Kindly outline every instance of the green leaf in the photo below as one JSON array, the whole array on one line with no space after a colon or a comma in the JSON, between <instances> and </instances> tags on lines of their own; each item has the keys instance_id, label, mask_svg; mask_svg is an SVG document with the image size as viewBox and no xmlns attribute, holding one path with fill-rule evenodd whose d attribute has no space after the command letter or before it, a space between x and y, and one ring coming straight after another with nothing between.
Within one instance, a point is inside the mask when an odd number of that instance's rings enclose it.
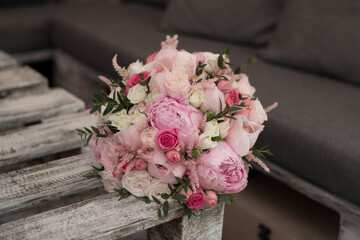
<instances>
[{"instance_id":1,"label":"green leaf","mask_svg":"<svg viewBox=\"0 0 360 240\"><path fill-rule=\"evenodd\" d=\"M101 168L98 168L93 165L90 165L97 171L104 171L104 166L101 166Z\"/></svg>"},{"instance_id":2,"label":"green leaf","mask_svg":"<svg viewBox=\"0 0 360 240\"><path fill-rule=\"evenodd\" d=\"M194 148L196 149L193 149L192 153L192 157L196 158L200 157L201 153L200 149Z\"/></svg>"},{"instance_id":3,"label":"green leaf","mask_svg":"<svg viewBox=\"0 0 360 240\"><path fill-rule=\"evenodd\" d=\"M163 193L162 195L161 193L161 198L163 198L165 200L169 198L170 197L169 194Z\"/></svg>"},{"instance_id":4,"label":"green leaf","mask_svg":"<svg viewBox=\"0 0 360 240\"><path fill-rule=\"evenodd\" d=\"M110 104L108 104L103 113L103 116L105 116L109 113L110 113L114 106Z\"/></svg>"},{"instance_id":5,"label":"green leaf","mask_svg":"<svg viewBox=\"0 0 360 240\"><path fill-rule=\"evenodd\" d=\"M173 189L169 183L168 182L168 187L172 193Z\"/></svg>"},{"instance_id":6,"label":"green leaf","mask_svg":"<svg viewBox=\"0 0 360 240\"><path fill-rule=\"evenodd\" d=\"M211 138L212 141L223 141L223 139L221 135Z\"/></svg>"},{"instance_id":7,"label":"green leaf","mask_svg":"<svg viewBox=\"0 0 360 240\"><path fill-rule=\"evenodd\" d=\"M188 193L188 186L186 185L183 186L185 193Z\"/></svg>"},{"instance_id":8,"label":"green leaf","mask_svg":"<svg viewBox=\"0 0 360 240\"><path fill-rule=\"evenodd\" d=\"M205 113L205 114L207 121L210 121L215 118L215 113L209 110L208 109Z\"/></svg>"},{"instance_id":9,"label":"green leaf","mask_svg":"<svg viewBox=\"0 0 360 240\"><path fill-rule=\"evenodd\" d=\"M169 208L169 204L168 201L165 201L163 207L163 211L166 218L168 215Z\"/></svg>"},{"instance_id":10,"label":"green leaf","mask_svg":"<svg viewBox=\"0 0 360 240\"><path fill-rule=\"evenodd\" d=\"M87 138L87 142L86 140L87 144L89 144L90 139L92 138L93 134L91 133Z\"/></svg>"},{"instance_id":11,"label":"green leaf","mask_svg":"<svg viewBox=\"0 0 360 240\"><path fill-rule=\"evenodd\" d=\"M255 58L249 58L247 62L247 64L250 64L248 65L253 64L257 61L256 60Z\"/></svg>"},{"instance_id":12,"label":"green leaf","mask_svg":"<svg viewBox=\"0 0 360 240\"><path fill-rule=\"evenodd\" d=\"M161 206L161 201L157 198L154 196L152 196L153 199L155 203L160 204Z\"/></svg>"},{"instance_id":13,"label":"green leaf","mask_svg":"<svg viewBox=\"0 0 360 240\"><path fill-rule=\"evenodd\" d=\"M76 129L78 133L79 132L81 134L86 134L86 132L80 129Z\"/></svg>"},{"instance_id":14,"label":"green leaf","mask_svg":"<svg viewBox=\"0 0 360 240\"><path fill-rule=\"evenodd\" d=\"M161 218L161 212L160 208L157 209L158 217Z\"/></svg>"},{"instance_id":15,"label":"green leaf","mask_svg":"<svg viewBox=\"0 0 360 240\"><path fill-rule=\"evenodd\" d=\"M237 67L234 72L234 74L239 74L243 71L243 67Z\"/></svg>"},{"instance_id":16,"label":"green leaf","mask_svg":"<svg viewBox=\"0 0 360 240\"><path fill-rule=\"evenodd\" d=\"M88 133L92 134L92 131L89 129L85 127L84 128Z\"/></svg>"},{"instance_id":17,"label":"green leaf","mask_svg":"<svg viewBox=\"0 0 360 240\"><path fill-rule=\"evenodd\" d=\"M135 198L148 204L151 203L150 199L147 197L139 197L135 196Z\"/></svg>"},{"instance_id":18,"label":"green leaf","mask_svg":"<svg viewBox=\"0 0 360 240\"><path fill-rule=\"evenodd\" d=\"M180 200L179 201L187 199L185 198L187 197L181 194L175 194L172 198L176 200Z\"/></svg>"},{"instance_id":19,"label":"green leaf","mask_svg":"<svg viewBox=\"0 0 360 240\"><path fill-rule=\"evenodd\" d=\"M218 201L220 202L231 203L233 200L233 195L231 194L221 194L223 195L218 195Z\"/></svg>"},{"instance_id":20,"label":"green leaf","mask_svg":"<svg viewBox=\"0 0 360 240\"><path fill-rule=\"evenodd\" d=\"M178 183L183 184L185 184L185 182L183 181L184 180L178 177L175 177L175 179L176 179Z\"/></svg>"},{"instance_id":21,"label":"green leaf","mask_svg":"<svg viewBox=\"0 0 360 240\"><path fill-rule=\"evenodd\" d=\"M230 47L227 47L226 50L226 56L229 57L230 53Z\"/></svg>"},{"instance_id":22,"label":"green leaf","mask_svg":"<svg viewBox=\"0 0 360 240\"><path fill-rule=\"evenodd\" d=\"M87 173L82 176L89 179L90 178L94 178L92 177L96 176L96 171L95 173L92 169L92 171L90 171Z\"/></svg>"},{"instance_id":23,"label":"green leaf","mask_svg":"<svg viewBox=\"0 0 360 240\"><path fill-rule=\"evenodd\" d=\"M188 213L187 217L188 215L188 220L190 220L193 213L191 209L189 209Z\"/></svg>"},{"instance_id":24,"label":"green leaf","mask_svg":"<svg viewBox=\"0 0 360 240\"><path fill-rule=\"evenodd\" d=\"M93 131L94 132L97 134L100 134L100 131L96 128L97 127L91 126L91 128Z\"/></svg>"}]
</instances>

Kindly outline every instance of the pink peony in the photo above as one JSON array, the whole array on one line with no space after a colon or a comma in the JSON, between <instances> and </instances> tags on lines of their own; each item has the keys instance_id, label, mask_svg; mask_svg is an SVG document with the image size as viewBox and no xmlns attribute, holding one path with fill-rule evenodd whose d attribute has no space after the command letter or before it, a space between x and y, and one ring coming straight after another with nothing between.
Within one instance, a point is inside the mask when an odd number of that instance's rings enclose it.
<instances>
[{"instance_id":1,"label":"pink peony","mask_svg":"<svg viewBox=\"0 0 360 240\"><path fill-rule=\"evenodd\" d=\"M175 129L177 133L182 139L187 146L191 141L195 141L198 139L199 131L199 126L203 116L202 112L183 101L177 100L167 97L162 96L156 99L152 102L147 105L148 124L156 129L160 130L169 129Z\"/></svg>"},{"instance_id":2,"label":"pink peony","mask_svg":"<svg viewBox=\"0 0 360 240\"><path fill-rule=\"evenodd\" d=\"M131 125L131 126L115 134L114 137L118 139L119 143L125 146L126 146L132 150L136 150L140 148L142 145L141 134L144 129L145 129L145 126L141 125Z\"/></svg>"},{"instance_id":3,"label":"pink peony","mask_svg":"<svg viewBox=\"0 0 360 240\"><path fill-rule=\"evenodd\" d=\"M180 159L180 153L177 151L173 150L166 153L167 158L170 162L175 163L179 161Z\"/></svg>"},{"instance_id":4,"label":"pink peony","mask_svg":"<svg viewBox=\"0 0 360 240\"><path fill-rule=\"evenodd\" d=\"M245 156L249 151L249 149L253 147L258 137L262 130L263 130L264 126L250 121L243 115L237 115L233 116L238 120L233 120L232 126L227 136L226 136L225 140L237 154L241 156Z\"/></svg>"},{"instance_id":5,"label":"pink peony","mask_svg":"<svg viewBox=\"0 0 360 240\"><path fill-rule=\"evenodd\" d=\"M191 195L189 199L185 201L188 208L197 210L202 209L205 205L205 195L202 189L200 187L195 193Z\"/></svg>"},{"instance_id":6,"label":"pink peony","mask_svg":"<svg viewBox=\"0 0 360 240\"><path fill-rule=\"evenodd\" d=\"M206 197L206 202L209 207L211 207L216 205L218 201L218 197L216 193L213 191L206 191L205 195Z\"/></svg>"},{"instance_id":7,"label":"pink peony","mask_svg":"<svg viewBox=\"0 0 360 240\"><path fill-rule=\"evenodd\" d=\"M178 134L177 135L176 130L172 129L167 129L159 131L156 135L155 138L156 145L165 151L169 151L179 146L180 142Z\"/></svg>"},{"instance_id":8,"label":"pink peony","mask_svg":"<svg viewBox=\"0 0 360 240\"><path fill-rule=\"evenodd\" d=\"M148 171L150 175L164 182L171 184L176 184L177 182L175 178L176 177L182 178L186 171L186 167L182 165L178 164L170 163L172 162L167 161L166 154L161 151L156 151L151 154L152 161L148 163Z\"/></svg>"},{"instance_id":9,"label":"pink peony","mask_svg":"<svg viewBox=\"0 0 360 240\"><path fill-rule=\"evenodd\" d=\"M147 167L148 163L145 161L141 159L136 159L135 162L135 168L138 170L145 170Z\"/></svg>"},{"instance_id":10,"label":"pink peony","mask_svg":"<svg viewBox=\"0 0 360 240\"><path fill-rule=\"evenodd\" d=\"M201 157L204 162L204 164L201 163L197 165L197 173L199 177L200 187L204 189L211 189L220 193L236 193L242 191L246 187L247 183L247 173L245 170L244 162L241 159L231 148L226 142L218 142L218 146L204 153L202 153Z\"/></svg>"},{"instance_id":11,"label":"pink peony","mask_svg":"<svg viewBox=\"0 0 360 240\"><path fill-rule=\"evenodd\" d=\"M131 87L136 85L139 83L137 82L142 82L146 80L149 77L150 73L149 71L145 71L143 72L134 74L130 77L128 81L128 85ZM140 76L140 74L143 74L143 80Z\"/></svg>"},{"instance_id":12,"label":"pink peony","mask_svg":"<svg viewBox=\"0 0 360 240\"><path fill-rule=\"evenodd\" d=\"M203 112L207 112L205 111L209 110L217 114L220 112L220 100L222 103L223 108L222 111L225 108L226 104L225 105L225 100L223 92L218 89L215 84L211 84L210 86L204 89L205 101L201 106L200 109Z\"/></svg>"},{"instance_id":13,"label":"pink peony","mask_svg":"<svg viewBox=\"0 0 360 240\"><path fill-rule=\"evenodd\" d=\"M180 189L182 190L178 193L186 197L185 201L186 201L190 198L193 193L191 189L189 187L187 190L187 194L184 189Z\"/></svg>"},{"instance_id":14,"label":"pink peony","mask_svg":"<svg viewBox=\"0 0 360 240\"><path fill-rule=\"evenodd\" d=\"M154 61L154 59L158 53L158 52L159 51L155 52L147 57L146 62L147 63Z\"/></svg>"},{"instance_id":15,"label":"pink peony","mask_svg":"<svg viewBox=\"0 0 360 240\"><path fill-rule=\"evenodd\" d=\"M94 135L93 135L89 142L89 147L92 151L96 162L100 163L101 161L101 154L103 138L98 138Z\"/></svg>"},{"instance_id":16,"label":"pink peony","mask_svg":"<svg viewBox=\"0 0 360 240\"><path fill-rule=\"evenodd\" d=\"M195 52L192 54L196 56L196 66L200 63L198 62L204 63L205 61L205 57L202 52Z\"/></svg>"}]
</instances>

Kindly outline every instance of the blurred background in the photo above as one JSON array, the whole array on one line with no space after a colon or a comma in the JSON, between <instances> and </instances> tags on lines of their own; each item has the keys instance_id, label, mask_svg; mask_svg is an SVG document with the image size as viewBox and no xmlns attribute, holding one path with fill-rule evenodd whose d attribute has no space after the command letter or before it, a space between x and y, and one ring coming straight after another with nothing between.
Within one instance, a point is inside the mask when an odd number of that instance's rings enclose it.
<instances>
[{"instance_id":1,"label":"blurred background","mask_svg":"<svg viewBox=\"0 0 360 240\"><path fill-rule=\"evenodd\" d=\"M127 66L138 59L145 62L147 56L158 50L166 35L179 34L179 48L192 52L199 51L224 52L227 47L231 48L230 60L242 66L251 57L257 57L257 62L244 70L253 86L257 89L256 95L265 107L277 101L280 106L269 114L269 120L257 143L260 148L268 143L274 155L268 159L270 163L282 170L268 175L252 170L248 188L235 196L234 203L226 206L223 239L337 239L341 221L339 213L323 200L329 194L345 204L358 208L360 203L360 0L303 0L97 0L0 0L0 49L15 57L20 64L29 65L47 77L51 87L62 87L79 97L90 107L92 93L107 88L97 78L100 74L116 80L116 74L112 67L111 61L114 55L118 54L118 63L122 66ZM316 194L307 194L315 188Z\"/></svg>"}]
</instances>

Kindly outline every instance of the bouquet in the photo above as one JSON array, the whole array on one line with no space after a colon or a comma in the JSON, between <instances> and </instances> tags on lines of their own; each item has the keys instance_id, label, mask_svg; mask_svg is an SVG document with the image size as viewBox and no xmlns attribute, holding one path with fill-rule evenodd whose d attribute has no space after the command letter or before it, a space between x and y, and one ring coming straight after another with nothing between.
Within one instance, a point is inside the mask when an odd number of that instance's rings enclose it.
<instances>
[{"instance_id":1,"label":"bouquet","mask_svg":"<svg viewBox=\"0 0 360 240\"><path fill-rule=\"evenodd\" d=\"M255 149L254 144L264 128L263 122L267 120L267 112L276 107L276 103L265 110L259 100L254 97L255 88L250 85L247 75L242 73L245 66L254 63L255 59L250 58L244 66L237 66L229 62L230 48L223 54L216 54L208 52L198 52L190 53L184 50L177 50L178 41L176 35L162 42L160 50L147 57L145 65L138 60L126 68L118 66L116 54L113 60L113 66L119 76L119 80L112 80L102 76L98 77L109 86L111 91L93 95L93 107L88 112L97 116L97 126L77 130L80 136L86 138L97 164L93 166L101 177L106 191L111 192L118 191L123 199L131 195L147 203L154 202L158 204L158 216L168 216L169 204L172 200L182 205L190 218L196 210L214 206L219 201L230 201L233 193L237 193L246 188L250 162L256 162L267 171L270 171L259 158L272 153L265 148Z\"/></svg>"}]
</instances>

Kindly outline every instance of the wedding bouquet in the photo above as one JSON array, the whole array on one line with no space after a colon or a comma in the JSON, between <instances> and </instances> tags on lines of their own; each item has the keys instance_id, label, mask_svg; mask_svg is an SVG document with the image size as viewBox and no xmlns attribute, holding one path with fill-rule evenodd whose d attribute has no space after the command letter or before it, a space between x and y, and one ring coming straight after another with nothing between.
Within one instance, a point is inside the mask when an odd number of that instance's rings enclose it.
<instances>
[{"instance_id":1,"label":"wedding bouquet","mask_svg":"<svg viewBox=\"0 0 360 240\"><path fill-rule=\"evenodd\" d=\"M227 49L225 54L215 54L208 52L200 52L190 53L184 50L177 50L177 35L171 38L167 36L166 41L161 43L161 49L148 57L145 65L138 60L126 68L118 66L116 54L113 60L113 65L120 78L113 81L102 76L98 77L110 87L110 93L104 91L100 94L94 94L94 103L89 113L97 116L98 121L97 126L77 130L79 135L86 138L98 164L93 166L102 178L105 189L109 192L118 191L123 199L131 195L147 203L154 202L158 204L158 216L168 216L169 202L175 201L182 205L190 218L196 211L207 206L212 207L219 201L230 201L233 193L241 192L246 186L250 162L256 162L267 171L270 170L258 159L271 152L265 148L255 149L254 145L259 135L263 130L263 124L267 119L267 113L276 106L276 103L265 110L259 100L254 97L255 88L250 85L247 75L242 73L244 66L254 62L252 58L243 66L237 66L229 62L230 48ZM234 72L230 66L235 66Z\"/></svg>"}]
</instances>

